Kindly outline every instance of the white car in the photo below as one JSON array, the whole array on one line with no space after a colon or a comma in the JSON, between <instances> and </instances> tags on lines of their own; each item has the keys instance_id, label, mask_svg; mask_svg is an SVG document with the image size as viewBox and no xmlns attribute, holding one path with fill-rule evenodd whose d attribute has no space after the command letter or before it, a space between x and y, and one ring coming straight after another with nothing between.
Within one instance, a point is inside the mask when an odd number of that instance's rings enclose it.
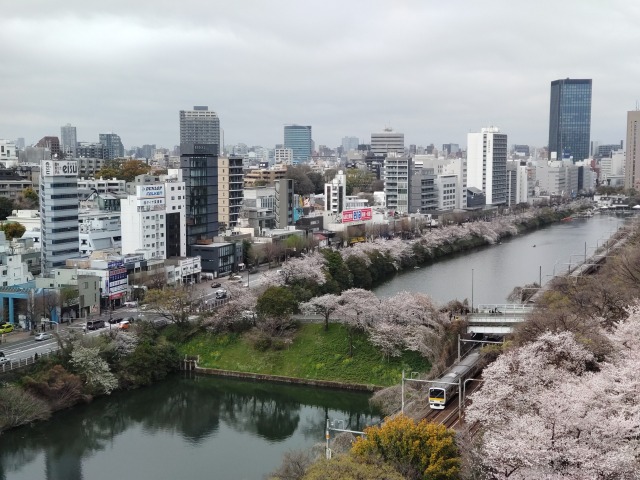
<instances>
[{"instance_id":1,"label":"white car","mask_svg":"<svg viewBox=\"0 0 640 480\"><path fill-rule=\"evenodd\" d=\"M52 338L52 335L49 333L37 333L35 337L35 341L42 341L47 340Z\"/></svg>"}]
</instances>

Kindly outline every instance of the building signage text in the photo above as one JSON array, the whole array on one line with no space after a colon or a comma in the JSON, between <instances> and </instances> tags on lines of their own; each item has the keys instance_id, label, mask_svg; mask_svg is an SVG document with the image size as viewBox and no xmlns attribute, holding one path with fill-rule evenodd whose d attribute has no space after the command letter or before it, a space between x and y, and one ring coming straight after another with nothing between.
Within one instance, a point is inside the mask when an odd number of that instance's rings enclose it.
<instances>
[{"instance_id":1,"label":"building signage text","mask_svg":"<svg viewBox=\"0 0 640 480\"><path fill-rule=\"evenodd\" d=\"M142 186L137 186L137 195L138 199L159 198L164 198L165 194L164 189L164 185L144 185Z\"/></svg>"},{"instance_id":2,"label":"building signage text","mask_svg":"<svg viewBox=\"0 0 640 480\"><path fill-rule=\"evenodd\" d=\"M77 162L73 161L61 161L47 160L43 162L43 167L42 171L44 177L59 176L77 176L78 172L78 167Z\"/></svg>"},{"instance_id":3,"label":"building signage text","mask_svg":"<svg viewBox=\"0 0 640 480\"><path fill-rule=\"evenodd\" d=\"M360 208L362 209L346 210L342 211L342 223L346 223L360 221L365 221L372 220L372 208Z\"/></svg>"}]
</instances>

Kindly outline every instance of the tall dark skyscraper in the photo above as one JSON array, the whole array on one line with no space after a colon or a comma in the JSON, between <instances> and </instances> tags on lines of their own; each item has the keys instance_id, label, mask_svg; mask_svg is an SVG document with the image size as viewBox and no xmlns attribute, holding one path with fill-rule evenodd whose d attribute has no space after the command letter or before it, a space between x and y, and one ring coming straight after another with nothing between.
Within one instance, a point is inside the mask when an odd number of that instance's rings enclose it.
<instances>
[{"instance_id":1,"label":"tall dark skyscraper","mask_svg":"<svg viewBox=\"0 0 640 480\"><path fill-rule=\"evenodd\" d=\"M218 116L205 106L197 106L191 111L180 111L180 165L186 192L186 220L187 254L191 255L191 246L198 243L204 243L212 240L218 233L218 157L220 146L220 128Z\"/></svg>"},{"instance_id":2,"label":"tall dark skyscraper","mask_svg":"<svg viewBox=\"0 0 640 480\"><path fill-rule=\"evenodd\" d=\"M284 147L292 149L293 155L293 163L299 163L308 161L311 157L312 149L312 126L294 125L284 125Z\"/></svg>"},{"instance_id":3,"label":"tall dark skyscraper","mask_svg":"<svg viewBox=\"0 0 640 480\"><path fill-rule=\"evenodd\" d=\"M574 162L583 160L589 157L592 86L592 79L568 79L552 81L551 86L549 133L549 152L557 152L558 159L572 157Z\"/></svg>"}]
</instances>

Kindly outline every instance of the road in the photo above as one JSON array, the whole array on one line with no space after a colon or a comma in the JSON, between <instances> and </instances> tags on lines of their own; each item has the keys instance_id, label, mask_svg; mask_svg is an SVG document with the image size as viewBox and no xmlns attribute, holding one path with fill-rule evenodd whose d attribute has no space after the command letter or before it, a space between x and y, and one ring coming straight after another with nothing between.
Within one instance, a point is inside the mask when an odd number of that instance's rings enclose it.
<instances>
[{"instance_id":1,"label":"road","mask_svg":"<svg viewBox=\"0 0 640 480\"><path fill-rule=\"evenodd\" d=\"M264 282L263 274L269 270L263 268L259 272L252 274L243 272L234 280L228 278L212 280L205 280L190 287L199 291L198 297L202 298L208 309L216 308L228 301L229 297L222 299L216 298L216 291L223 288L229 292L237 292L248 287L252 290L260 288ZM104 312L99 316L92 316L91 320L104 320L106 325L103 329L85 331L83 327L86 323L86 319L76 319L72 324L61 324L57 326L55 331L47 330L47 333L56 333L64 339L73 332L89 336L98 335L110 329L117 328L114 324L110 324L108 320L117 321L130 318L153 321L162 317L153 312L146 310L144 305L133 308L124 307L108 312ZM6 343L0 344L0 349L9 360L16 361L30 359L36 354L40 355L54 351L58 349L58 338L55 334L51 339L40 341L35 341L35 337L28 332L18 332L6 335ZM213 283L221 286L212 287Z\"/></svg>"}]
</instances>

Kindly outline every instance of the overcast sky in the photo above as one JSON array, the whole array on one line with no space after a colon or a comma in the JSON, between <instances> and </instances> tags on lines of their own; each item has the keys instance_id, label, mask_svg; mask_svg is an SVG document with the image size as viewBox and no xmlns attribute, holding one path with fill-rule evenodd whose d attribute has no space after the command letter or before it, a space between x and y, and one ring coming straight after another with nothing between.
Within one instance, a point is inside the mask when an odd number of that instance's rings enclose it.
<instances>
[{"instance_id":1,"label":"overcast sky","mask_svg":"<svg viewBox=\"0 0 640 480\"><path fill-rule=\"evenodd\" d=\"M126 148L147 143L171 148L179 139L178 110L206 104L219 115L227 144L241 143L271 147L283 141L283 124L311 124L316 145L338 146L343 136L356 136L368 144L371 133L389 126L405 134L406 144L466 143L466 133L493 124L509 135L509 144L547 145L550 81L565 77L593 79L591 139L610 144L625 138L626 112L634 109L640 93L640 3L636 0L503 0L395 0L379 1L319 0L257 1L131 0L87 1L3 0L0 34L0 138L12 140L23 136L30 145L46 135L60 135L61 124L77 125L78 141L97 141L99 132L118 132Z\"/></svg>"}]
</instances>

